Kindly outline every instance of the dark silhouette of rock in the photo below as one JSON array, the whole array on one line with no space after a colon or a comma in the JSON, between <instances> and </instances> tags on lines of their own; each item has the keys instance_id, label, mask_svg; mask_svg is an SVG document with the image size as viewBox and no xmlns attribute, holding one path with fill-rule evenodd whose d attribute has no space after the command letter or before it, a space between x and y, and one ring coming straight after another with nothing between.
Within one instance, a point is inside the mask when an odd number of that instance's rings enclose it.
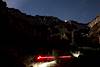
<instances>
[{"instance_id":1,"label":"dark silhouette of rock","mask_svg":"<svg viewBox=\"0 0 100 67\"><path fill-rule=\"evenodd\" d=\"M25 66L22 63L22 61L19 62L20 58L30 53L33 53L33 48L35 51L35 48L42 47L55 48L59 47L58 48L62 46L63 45L67 45L65 44L69 41L65 39L63 40L62 36L61 38L62 34L60 32L59 28L60 27L56 28L57 25L58 27L61 23L63 27L65 24L64 22L56 17L50 16L33 16L27 15L24 13L23 13L17 9L12 8L8 8L6 5L6 3L1 0L0 1L0 49L1 57L0 55L1 60L0 61L3 63L0 63L4 66L2 67L18 67L22 65ZM14 51L9 51L12 49L14 49Z\"/></svg>"},{"instance_id":2,"label":"dark silhouette of rock","mask_svg":"<svg viewBox=\"0 0 100 67\"><path fill-rule=\"evenodd\" d=\"M50 16L40 16L38 15L34 16L28 15L24 13L23 14L20 10L13 8L8 8L6 4L6 3L1 0L0 1L0 41L1 47L0 51L2 52L1 58L5 58L5 59L0 60L5 62L2 63L9 62L7 66L6 64L6 67L8 66L17 67L22 66L20 65L25 66L20 62L18 62L20 57L24 56L30 53L34 53L33 51L37 48L43 48L41 47L48 48L58 48L58 49L62 48L64 50L71 50L71 48L70 44L72 41L72 33L74 30L74 39L76 44L79 44L75 46L77 47L82 45L82 46L86 45L85 46L91 43L90 41L88 42L89 39L86 37L89 37L85 34L88 34L90 29L88 28L87 24L77 23L79 22L71 20L67 22L65 22L56 17ZM12 50L13 51L9 51L11 48ZM7 48L11 47L10 48L10 49ZM13 47L15 49L12 49ZM6 59L8 60L6 61L5 61ZM12 52L14 51L15 53Z\"/></svg>"},{"instance_id":3,"label":"dark silhouette of rock","mask_svg":"<svg viewBox=\"0 0 100 67\"><path fill-rule=\"evenodd\" d=\"M11 8L6 7L6 3L1 1L0 4L1 2L0 7L1 5L0 12L1 20L0 18L1 25L0 23L1 27L0 25L1 29L1 44L31 44L33 44L29 46L33 46L35 45L36 47L35 43L39 44L37 43L40 43L38 42L45 43L50 41L54 43L55 41L55 44L59 42L59 41L56 40L61 40L62 42L61 34L57 35L55 34L60 33L59 28L55 28L55 26L58 26L62 24L62 26L66 26L65 25L64 21L61 20L56 17L50 16L38 16L40 15L35 16L25 15L27 14L23 13L17 9ZM54 31L59 31L55 33ZM55 39L53 38L58 37ZM19 45L15 45L17 46Z\"/></svg>"}]
</instances>

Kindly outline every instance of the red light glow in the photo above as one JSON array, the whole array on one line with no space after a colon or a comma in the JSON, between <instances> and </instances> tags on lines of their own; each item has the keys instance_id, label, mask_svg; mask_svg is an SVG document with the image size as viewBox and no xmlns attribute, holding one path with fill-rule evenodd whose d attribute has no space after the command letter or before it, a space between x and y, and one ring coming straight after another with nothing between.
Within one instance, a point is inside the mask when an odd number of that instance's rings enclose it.
<instances>
[{"instance_id":1,"label":"red light glow","mask_svg":"<svg viewBox=\"0 0 100 67\"><path fill-rule=\"evenodd\" d=\"M43 56L45 57L41 56L38 56L37 59L55 59L55 57L51 56Z\"/></svg>"},{"instance_id":2,"label":"red light glow","mask_svg":"<svg viewBox=\"0 0 100 67\"><path fill-rule=\"evenodd\" d=\"M61 56L58 58L71 58L73 56Z\"/></svg>"}]
</instances>

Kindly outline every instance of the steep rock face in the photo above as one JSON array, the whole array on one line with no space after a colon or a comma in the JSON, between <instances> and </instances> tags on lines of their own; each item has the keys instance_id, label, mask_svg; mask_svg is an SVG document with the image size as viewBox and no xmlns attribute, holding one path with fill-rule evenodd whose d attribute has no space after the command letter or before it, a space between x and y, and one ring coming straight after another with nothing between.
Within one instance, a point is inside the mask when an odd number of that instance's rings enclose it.
<instances>
[{"instance_id":1,"label":"steep rock face","mask_svg":"<svg viewBox=\"0 0 100 67\"><path fill-rule=\"evenodd\" d=\"M3 44L32 44L29 46L35 46L33 47L37 46L38 48L38 45L35 45L41 43L41 47L46 45L42 45L44 44L47 44L47 47L53 45L52 47L57 46L55 47L59 47L63 45L65 46L69 45L72 41L72 31L74 31L75 30L80 32L79 34L82 32L78 31L87 27L86 26L85 24L81 24L75 21L71 21L65 22L56 17L50 16L38 16L40 15L32 16L28 15L24 13L23 13L17 9L11 8L6 7L6 3L1 1L1 0L0 1L0 15L1 19L0 20L1 24L0 22L1 32L1 43ZM78 36L79 35L75 36L78 37ZM22 45L18 45L20 46Z\"/></svg>"},{"instance_id":2,"label":"steep rock face","mask_svg":"<svg viewBox=\"0 0 100 67\"><path fill-rule=\"evenodd\" d=\"M91 28L90 29L89 36L87 37L90 37L94 43L100 44L100 16L98 16L87 25Z\"/></svg>"},{"instance_id":3,"label":"steep rock face","mask_svg":"<svg viewBox=\"0 0 100 67\"><path fill-rule=\"evenodd\" d=\"M88 24L89 27L92 28L98 23L99 23L100 19L100 16L98 15L99 16L95 16L97 17L90 22Z\"/></svg>"},{"instance_id":4,"label":"steep rock face","mask_svg":"<svg viewBox=\"0 0 100 67\"><path fill-rule=\"evenodd\" d=\"M44 43L48 42L48 43L50 42L56 44L60 41L64 41L62 39L66 40L67 43L68 39L67 37L63 37L66 36L65 33L62 34L59 26L61 26L65 27L65 25L64 21L61 20L56 17L50 16L40 16L38 15L34 16L26 15L26 14L21 12L17 9L11 8L6 7L6 3L1 1L1 0L0 1L0 18L2 19L0 19L1 38L0 36L1 40L1 44L34 44L35 46L35 43L40 43L38 42ZM63 27L62 30L64 29Z\"/></svg>"},{"instance_id":5,"label":"steep rock face","mask_svg":"<svg viewBox=\"0 0 100 67\"><path fill-rule=\"evenodd\" d=\"M66 43L69 43L69 39L66 38L64 33L66 32L66 34L67 34L66 30L63 31L64 28L65 30L65 23L61 20L55 17L49 16L33 16L27 15L23 13L16 9L12 8L10 8L6 7L6 3L1 0L0 1L0 54L1 52L0 58L2 62L3 67L22 67L23 65L20 60L22 59L19 59L26 55L30 53L33 53L36 47L37 48L39 47L58 48L56 47L61 48L61 46L64 45L66 45ZM62 47L63 48L65 46ZM63 35L65 36L62 36ZM10 45L11 44L13 45Z\"/></svg>"}]
</instances>

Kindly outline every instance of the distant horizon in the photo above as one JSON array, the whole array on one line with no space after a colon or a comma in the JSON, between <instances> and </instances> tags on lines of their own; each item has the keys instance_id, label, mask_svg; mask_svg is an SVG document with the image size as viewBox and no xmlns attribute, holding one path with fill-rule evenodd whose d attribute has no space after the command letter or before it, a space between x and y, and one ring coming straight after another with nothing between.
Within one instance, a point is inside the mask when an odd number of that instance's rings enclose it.
<instances>
[{"instance_id":1,"label":"distant horizon","mask_svg":"<svg viewBox=\"0 0 100 67\"><path fill-rule=\"evenodd\" d=\"M41 0L43 1L39 0L28 0L30 1L26 0L2 0L7 2L7 7L12 8L18 9L22 12L28 14L26 15L36 16L34 15L45 16L52 16L57 17L62 20L64 21L65 20L72 20L76 21L80 23L87 23L91 21L98 15L100 15L100 10L99 8L100 4L100 0L74 0L76 1L72 0Z\"/></svg>"}]
</instances>

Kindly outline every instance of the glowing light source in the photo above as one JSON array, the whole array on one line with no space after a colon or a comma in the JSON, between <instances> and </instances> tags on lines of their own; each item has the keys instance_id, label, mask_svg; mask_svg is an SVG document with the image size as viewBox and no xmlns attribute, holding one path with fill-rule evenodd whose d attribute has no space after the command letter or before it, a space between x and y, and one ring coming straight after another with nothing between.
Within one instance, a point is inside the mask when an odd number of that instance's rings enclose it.
<instances>
[{"instance_id":1,"label":"glowing light source","mask_svg":"<svg viewBox=\"0 0 100 67\"><path fill-rule=\"evenodd\" d=\"M53 61L40 63L36 63L31 66L35 67L50 67L55 65L56 64L56 60Z\"/></svg>"},{"instance_id":2,"label":"glowing light source","mask_svg":"<svg viewBox=\"0 0 100 67\"><path fill-rule=\"evenodd\" d=\"M78 52L72 53L73 56L78 58L80 55L80 51L76 51Z\"/></svg>"},{"instance_id":3,"label":"glowing light source","mask_svg":"<svg viewBox=\"0 0 100 67\"><path fill-rule=\"evenodd\" d=\"M68 20L65 20L66 23Z\"/></svg>"}]
</instances>

